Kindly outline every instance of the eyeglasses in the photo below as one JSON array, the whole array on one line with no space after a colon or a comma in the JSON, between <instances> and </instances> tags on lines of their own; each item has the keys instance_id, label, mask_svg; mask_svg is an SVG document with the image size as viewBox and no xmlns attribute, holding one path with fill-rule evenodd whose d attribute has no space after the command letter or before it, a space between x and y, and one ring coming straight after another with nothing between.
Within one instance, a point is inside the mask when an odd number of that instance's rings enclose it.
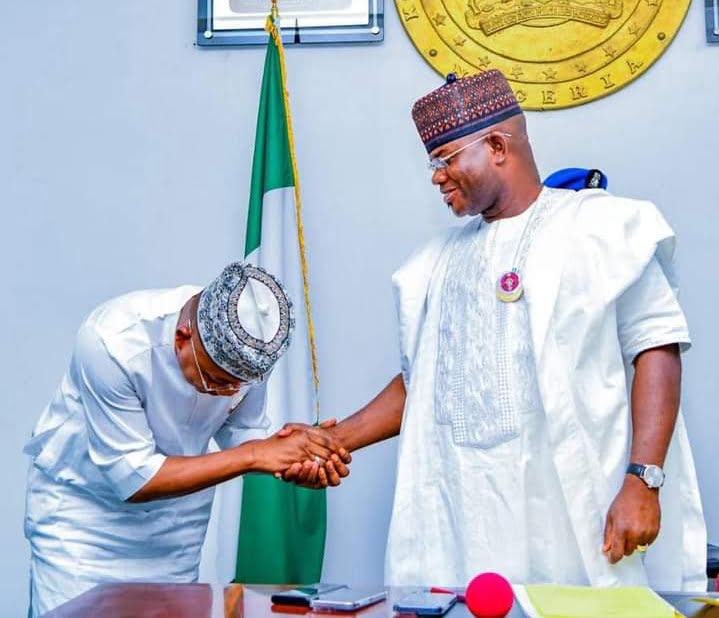
<instances>
[{"instance_id":1,"label":"eyeglasses","mask_svg":"<svg viewBox=\"0 0 719 618\"><path fill-rule=\"evenodd\" d=\"M217 388L213 388L209 387L199 363L192 335L192 328L191 321L188 319L188 327L191 331L190 336L190 340L193 357L198 374L201 380L204 392L208 393L223 394L227 395L239 392L245 384L244 380L236 383L229 383L226 385L222 385Z\"/></svg>"},{"instance_id":2,"label":"eyeglasses","mask_svg":"<svg viewBox=\"0 0 719 618\"><path fill-rule=\"evenodd\" d=\"M446 156L430 158L428 163L428 167L432 172L447 169L449 160L466 149L483 141L493 135L501 135L505 137L512 137L511 134L503 132L495 132L493 131L478 138L468 143Z\"/></svg>"}]
</instances>

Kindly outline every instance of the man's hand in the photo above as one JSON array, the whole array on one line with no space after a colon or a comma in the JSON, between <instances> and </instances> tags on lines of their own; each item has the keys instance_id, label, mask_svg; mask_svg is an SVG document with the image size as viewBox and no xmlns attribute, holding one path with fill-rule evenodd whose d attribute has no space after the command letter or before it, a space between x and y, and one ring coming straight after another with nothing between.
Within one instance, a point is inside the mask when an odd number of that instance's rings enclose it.
<instances>
[{"instance_id":1,"label":"man's hand","mask_svg":"<svg viewBox=\"0 0 719 618\"><path fill-rule=\"evenodd\" d=\"M320 462L315 462L311 459L298 459L280 476L286 481L313 488L339 485L342 478L350 474L347 466L352 460L349 452L398 435L400 431L406 396L406 392L402 375L398 373L379 394L363 408L346 418L339 425L334 418L321 423L319 427L310 427L306 425L293 423L285 425L282 431L289 435L296 430L318 432L323 435L329 435L337 447L330 457Z\"/></svg>"},{"instance_id":2,"label":"man's hand","mask_svg":"<svg viewBox=\"0 0 719 618\"><path fill-rule=\"evenodd\" d=\"M293 463L298 462L310 461L315 465L331 460L332 455L338 451L339 447L328 433L306 425L296 425L292 430L288 430L286 426L268 439L254 441L253 446L254 470L270 473L279 478Z\"/></svg>"},{"instance_id":3,"label":"man's hand","mask_svg":"<svg viewBox=\"0 0 719 618\"><path fill-rule=\"evenodd\" d=\"M330 419L321 423L318 428L299 423L288 423L279 433L288 436L297 431L305 431L315 435L329 437L333 452L328 458L318 461L309 459L296 461L284 471L283 475L275 474L275 476L304 487L313 488L324 488L328 486L338 486L341 482L341 478L349 476L349 470L347 466L352 460L350 453L336 442L330 430L337 423L336 419Z\"/></svg>"},{"instance_id":4,"label":"man's hand","mask_svg":"<svg viewBox=\"0 0 719 618\"><path fill-rule=\"evenodd\" d=\"M624 556L629 556L636 550L638 545L650 545L659 534L661 517L658 490L648 488L641 479L633 475L627 475L624 484L609 509L605 526L603 552L607 557L610 563L615 564Z\"/></svg>"}]
</instances>

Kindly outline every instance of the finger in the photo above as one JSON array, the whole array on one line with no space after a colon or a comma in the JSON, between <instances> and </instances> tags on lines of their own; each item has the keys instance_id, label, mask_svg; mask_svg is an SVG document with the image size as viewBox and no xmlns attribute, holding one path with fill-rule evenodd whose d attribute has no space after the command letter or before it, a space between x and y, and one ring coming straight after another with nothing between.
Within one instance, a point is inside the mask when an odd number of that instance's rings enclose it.
<instances>
[{"instance_id":1,"label":"finger","mask_svg":"<svg viewBox=\"0 0 719 618\"><path fill-rule=\"evenodd\" d=\"M620 526L614 525L613 536L611 540L611 548L609 554L609 560L611 564L615 564L621 560L626 555L631 555L633 548L629 551L626 536L626 531Z\"/></svg>"},{"instance_id":2,"label":"finger","mask_svg":"<svg viewBox=\"0 0 719 618\"><path fill-rule=\"evenodd\" d=\"M620 540L623 556L631 556L636 550L637 546L639 543L639 536L634 531L629 528L624 528L622 531L621 540Z\"/></svg>"},{"instance_id":3,"label":"finger","mask_svg":"<svg viewBox=\"0 0 719 618\"><path fill-rule=\"evenodd\" d=\"M314 460L317 456L324 461L322 463L329 460L332 454L332 451L328 449L314 443L310 443L306 449L307 454Z\"/></svg>"},{"instance_id":4,"label":"finger","mask_svg":"<svg viewBox=\"0 0 719 618\"><path fill-rule=\"evenodd\" d=\"M653 524L648 531L643 535L641 543L646 545L650 545L655 542L658 536L660 529L660 522L657 522L655 527Z\"/></svg>"},{"instance_id":5,"label":"finger","mask_svg":"<svg viewBox=\"0 0 719 618\"><path fill-rule=\"evenodd\" d=\"M318 476L320 468L319 462L313 461L311 466L309 475L307 479L307 483L311 485L316 485L318 481Z\"/></svg>"},{"instance_id":6,"label":"finger","mask_svg":"<svg viewBox=\"0 0 719 618\"><path fill-rule=\"evenodd\" d=\"M304 461L301 469L298 474L296 482L300 484L305 484L311 472L313 463L312 461Z\"/></svg>"},{"instance_id":7,"label":"finger","mask_svg":"<svg viewBox=\"0 0 719 618\"><path fill-rule=\"evenodd\" d=\"M345 448L339 445L335 439L329 434L320 434L329 439L329 443L324 445L335 452L339 453L343 460L347 463L351 463L351 456ZM324 421L317 426L321 429L329 429L337 424L337 418L331 418Z\"/></svg>"},{"instance_id":8,"label":"finger","mask_svg":"<svg viewBox=\"0 0 719 618\"><path fill-rule=\"evenodd\" d=\"M277 479L281 479L283 475L279 472L276 472L272 475Z\"/></svg>"},{"instance_id":9,"label":"finger","mask_svg":"<svg viewBox=\"0 0 719 618\"><path fill-rule=\"evenodd\" d=\"M296 462L291 465L283 474L283 478L285 481L294 482L302 468L302 463Z\"/></svg>"},{"instance_id":10,"label":"finger","mask_svg":"<svg viewBox=\"0 0 719 618\"><path fill-rule=\"evenodd\" d=\"M336 452L340 449L339 445L335 443L333 439L329 433L322 429L313 428L305 431L311 442L318 445Z\"/></svg>"},{"instance_id":11,"label":"finger","mask_svg":"<svg viewBox=\"0 0 719 618\"><path fill-rule=\"evenodd\" d=\"M624 556L631 556L636 550L637 546L636 542L629 539L625 539L624 548Z\"/></svg>"},{"instance_id":12,"label":"finger","mask_svg":"<svg viewBox=\"0 0 719 618\"><path fill-rule=\"evenodd\" d=\"M327 474L328 484L333 487L340 485L341 481L340 476L337 471L334 465L333 460L331 460L326 463L325 468Z\"/></svg>"},{"instance_id":13,"label":"finger","mask_svg":"<svg viewBox=\"0 0 719 618\"><path fill-rule=\"evenodd\" d=\"M327 431L323 423L316 427L311 428L306 431L311 440L325 447L330 449L334 452L339 452L341 446L336 441L331 433ZM325 421L325 423L330 423L335 424L337 419L329 419L329 421Z\"/></svg>"},{"instance_id":14,"label":"finger","mask_svg":"<svg viewBox=\"0 0 719 618\"><path fill-rule=\"evenodd\" d=\"M624 555L624 548L613 545L609 552L607 556L610 564L615 564L621 560Z\"/></svg>"},{"instance_id":15,"label":"finger","mask_svg":"<svg viewBox=\"0 0 719 618\"><path fill-rule=\"evenodd\" d=\"M317 427L307 430L306 432L308 436L312 441L329 449L334 452L338 453L346 463L351 463L351 456L346 448L342 447L326 429L337 423L335 419L330 419L324 422Z\"/></svg>"},{"instance_id":16,"label":"finger","mask_svg":"<svg viewBox=\"0 0 719 618\"><path fill-rule=\"evenodd\" d=\"M611 548L611 542L613 535L613 518L609 514L605 524L604 535L604 539L603 543L602 552L607 556Z\"/></svg>"},{"instance_id":17,"label":"finger","mask_svg":"<svg viewBox=\"0 0 719 618\"><path fill-rule=\"evenodd\" d=\"M349 474L349 470L345 464L341 461L338 455L333 454L328 464L328 466L331 461L334 469L340 477L347 477Z\"/></svg>"},{"instance_id":18,"label":"finger","mask_svg":"<svg viewBox=\"0 0 719 618\"><path fill-rule=\"evenodd\" d=\"M326 488L328 484L328 480L327 473L325 467L319 467L318 472L318 483L321 488Z\"/></svg>"},{"instance_id":19,"label":"finger","mask_svg":"<svg viewBox=\"0 0 719 618\"><path fill-rule=\"evenodd\" d=\"M619 532L618 528L615 524L613 519L610 514L605 525L603 552L606 556L610 564L614 564L620 560L624 553L624 541L623 537Z\"/></svg>"},{"instance_id":20,"label":"finger","mask_svg":"<svg viewBox=\"0 0 719 618\"><path fill-rule=\"evenodd\" d=\"M294 431L304 431L311 428L311 426L307 424L301 423L286 423L283 427L281 431L287 430Z\"/></svg>"}]
</instances>

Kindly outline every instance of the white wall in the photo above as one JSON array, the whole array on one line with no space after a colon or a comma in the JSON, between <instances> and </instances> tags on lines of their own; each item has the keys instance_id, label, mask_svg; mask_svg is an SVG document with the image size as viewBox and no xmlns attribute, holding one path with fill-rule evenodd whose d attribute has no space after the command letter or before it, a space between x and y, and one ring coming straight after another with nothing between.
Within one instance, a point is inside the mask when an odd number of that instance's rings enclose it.
<instances>
[{"instance_id":1,"label":"white wall","mask_svg":"<svg viewBox=\"0 0 719 618\"><path fill-rule=\"evenodd\" d=\"M195 3L168 0L111 2L26 2L3 2L4 33L0 40L0 181L3 239L0 248L2 352L0 359L0 463L3 497L0 519L0 616L22 616L26 604L27 570L22 524L26 461L20 450L66 366L75 330L86 313L99 302L131 289L208 281L226 261L240 257L263 49L199 50L194 47ZM287 59L304 201L325 415L344 416L371 397L399 369L389 274L411 250L451 220L430 184L424 154L408 115L411 102L441 82L415 51L388 1L384 45L288 49ZM704 44L703 3L697 0L673 46L648 73L616 95L579 108L546 114L529 113L530 130L543 174L565 166L599 166L608 173L613 192L656 200L678 232L684 303L696 344L685 362L684 400L712 541L719 542L719 490L715 401L719 401L716 268L719 257L716 202L719 51ZM353 582L380 582L394 477L395 445L391 442L356 455L351 478L331 496L325 579Z\"/></svg>"}]
</instances>

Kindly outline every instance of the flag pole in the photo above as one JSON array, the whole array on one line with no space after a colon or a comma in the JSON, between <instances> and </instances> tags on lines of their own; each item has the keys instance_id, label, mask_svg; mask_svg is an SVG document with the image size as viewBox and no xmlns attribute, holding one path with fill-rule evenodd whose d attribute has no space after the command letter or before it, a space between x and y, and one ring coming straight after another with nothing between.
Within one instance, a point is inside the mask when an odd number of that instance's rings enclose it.
<instances>
[{"instance_id":1,"label":"flag pole","mask_svg":"<svg viewBox=\"0 0 719 618\"><path fill-rule=\"evenodd\" d=\"M296 155L294 143L294 134L286 84L286 77L285 60L279 24L278 0L271 0L271 15L266 24L266 29L275 42L278 51L288 132L290 155L295 183L294 187L295 195L295 215L297 229L306 316L312 370L313 386L315 398L315 424L319 426L321 417L319 391L320 385L315 332L312 314L309 290L309 278L304 236L304 229L301 212L302 211L299 176L297 169Z\"/></svg>"}]
</instances>

